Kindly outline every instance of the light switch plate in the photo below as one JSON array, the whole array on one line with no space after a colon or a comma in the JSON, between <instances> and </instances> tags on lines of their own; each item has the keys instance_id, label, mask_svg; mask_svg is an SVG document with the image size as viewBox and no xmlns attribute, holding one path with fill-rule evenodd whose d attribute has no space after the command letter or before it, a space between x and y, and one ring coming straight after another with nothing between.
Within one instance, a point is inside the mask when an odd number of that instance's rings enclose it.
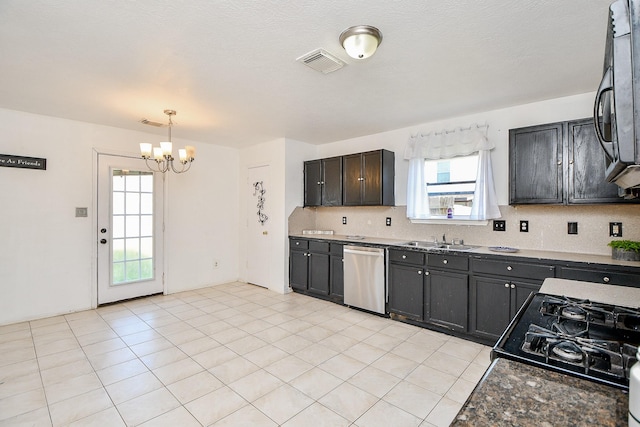
<instances>
[{"instance_id":1,"label":"light switch plate","mask_svg":"<svg viewBox=\"0 0 640 427\"><path fill-rule=\"evenodd\" d=\"M84 207L76 207L75 210L75 217L87 217L88 215L88 208Z\"/></svg>"}]
</instances>

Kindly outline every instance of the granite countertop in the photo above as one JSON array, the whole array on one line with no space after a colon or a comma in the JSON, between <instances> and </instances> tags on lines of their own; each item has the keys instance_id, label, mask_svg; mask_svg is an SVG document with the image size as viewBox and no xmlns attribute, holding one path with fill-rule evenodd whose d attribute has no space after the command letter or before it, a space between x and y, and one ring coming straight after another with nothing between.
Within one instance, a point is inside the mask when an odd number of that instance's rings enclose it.
<instances>
[{"instance_id":1,"label":"granite countertop","mask_svg":"<svg viewBox=\"0 0 640 427\"><path fill-rule=\"evenodd\" d=\"M622 390L502 358L494 360L451 426L627 426L628 395Z\"/></svg>"},{"instance_id":2,"label":"granite countertop","mask_svg":"<svg viewBox=\"0 0 640 427\"><path fill-rule=\"evenodd\" d=\"M541 250L521 249L517 252L499 252L491 251L487 246L481 246L471 251L465 251L460 253L472 255L499 255L515 257L529 258L541 260L564 261L606 265L640 267L640 262L634 261L616 260L607 255L599 255ZM359 236L327 234L290 234L289 237L322 240L327 240L355 244L383 246L397 246L403 249L409 250L424 251L429 249L404 246L402 244L412 240L410 239L388 238L381 237Z\"/></svg>"}]
</instances>

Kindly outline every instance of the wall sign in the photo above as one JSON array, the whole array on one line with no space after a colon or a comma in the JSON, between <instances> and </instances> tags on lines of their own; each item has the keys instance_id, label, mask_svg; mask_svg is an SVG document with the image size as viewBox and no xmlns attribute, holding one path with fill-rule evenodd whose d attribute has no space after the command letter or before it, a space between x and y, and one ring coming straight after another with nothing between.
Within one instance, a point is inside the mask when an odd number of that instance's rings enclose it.
<instances>
[{"instance_id":1,"label":"wall sign","mask_svg":"<svg viewBox=\"0 0 640 427\"><path fill-rule=\"evenodd\" d=\"M46 170L46 158L39 158L11 155L0 154L0 166L5 167L10 167L32 169Z\"/></svg>"},{"instance_id":2,"label":"wall sign","mask_svg":"<svg viewBox=\"0 0 640 427\"><path fill-rule=\"evenodd\" d=\"M259 223L264 226L264 223L268 220L268 216L263 212L265 200L264 195L266 191L263 186L263 181L260 181L253 183L254 191L253 195L258 197L258 201L256 206L258 209L257 214Z\"/></svg>"}]
</instances>

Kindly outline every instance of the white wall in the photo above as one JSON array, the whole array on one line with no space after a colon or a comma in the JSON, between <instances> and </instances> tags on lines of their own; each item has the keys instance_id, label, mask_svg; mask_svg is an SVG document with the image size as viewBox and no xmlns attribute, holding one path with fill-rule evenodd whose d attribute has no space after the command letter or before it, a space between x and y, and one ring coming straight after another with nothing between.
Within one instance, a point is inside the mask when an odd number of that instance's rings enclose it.
<instances>
[{"instance_id":1,"label":"white wall","mask_svg":"<svg viewBox=\"0 0 640 427\"><path fill-rule=\"evenodd\" d=\"M395 152L395 169L396 173L395 190L396 205L406 205L406 184L408 169L408 161L403 158L407 140L412 134L453 129L457 127L467 127L474 123L489 125L488 138L497 146L492 152L492 159L497 197L500 205L508 205L508 135L509 129L527 126L589 117L592 113L594 94L589 93L501 109L426 123L415 126L378 134L355 138L318 146L318 158L322 158L377 149L387 149Z\"/></svg>"},{"instance_id":2,"label":"white wall","mask_svg":"<svg viewBox=\"0 0 640 427\"><path fill-rule=\"evenodd\" d=\"M96 232L93 228L94 209L93 166L94 150L137 153L139 142L158 142L158 135L131 131L9 110L0 109L0 153L47 158L47 171L0 167L0 296L0 325L86 309L93 305ZM237 185L238 151L195 142L188 142L197 147L197 158L191 171L183 176L170 177L166 229L167 291L172 292L235 280L237 276ZM89 218L75 218L75 207L89 207ZM221 266L215 271L210 261L212 255L221 258ZM177 146L187 143L176 138Z\"/></svg>"},{"instance_id":3,"label":"white wall","mask_svg":"<svg viewBox=\"0 0 640 427\"><path fill-rule=\"evenodd\" d=\"M266 278L266 285L269 289L279 293L285 293L289 291L288 282L288 219L295 207L302 205L303 183L303 161L316 156L317 146L282 138L240 150L240 183L248 182L248 168L266 165L270 166L270 182L265 182L265 188L268 194L265 212L268 216L270 224L272 250L264 254L271 266L271 270ZM241 224L240 241L240 279L246 282L246 258L247 254L246 245L251 243L247 232L248 221L253 221L254 217L248 218L245 206L249 198L253 203L253 198L251 194L241 192L240 199Z\"/></svg>"}]
</instances>

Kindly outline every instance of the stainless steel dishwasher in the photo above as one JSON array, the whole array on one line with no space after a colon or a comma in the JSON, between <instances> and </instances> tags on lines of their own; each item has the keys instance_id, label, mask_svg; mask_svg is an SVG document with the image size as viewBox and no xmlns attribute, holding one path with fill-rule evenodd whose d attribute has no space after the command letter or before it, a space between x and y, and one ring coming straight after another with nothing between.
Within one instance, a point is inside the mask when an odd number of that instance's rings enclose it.
<instances>
[{"instance_id":1,"label":"stainless steel dishwasher","mask_svg":"<svg viewBox=\"0 0 640 427\"><path fill-rule=\"evenodd\" d=\"M347 305L360 308L385 315L386 288L385 271L385 250L381 248L368 247L353 245L348 245L344 247L343 257L344 261L344 303Z\"/></svg>"}]
</instances>

